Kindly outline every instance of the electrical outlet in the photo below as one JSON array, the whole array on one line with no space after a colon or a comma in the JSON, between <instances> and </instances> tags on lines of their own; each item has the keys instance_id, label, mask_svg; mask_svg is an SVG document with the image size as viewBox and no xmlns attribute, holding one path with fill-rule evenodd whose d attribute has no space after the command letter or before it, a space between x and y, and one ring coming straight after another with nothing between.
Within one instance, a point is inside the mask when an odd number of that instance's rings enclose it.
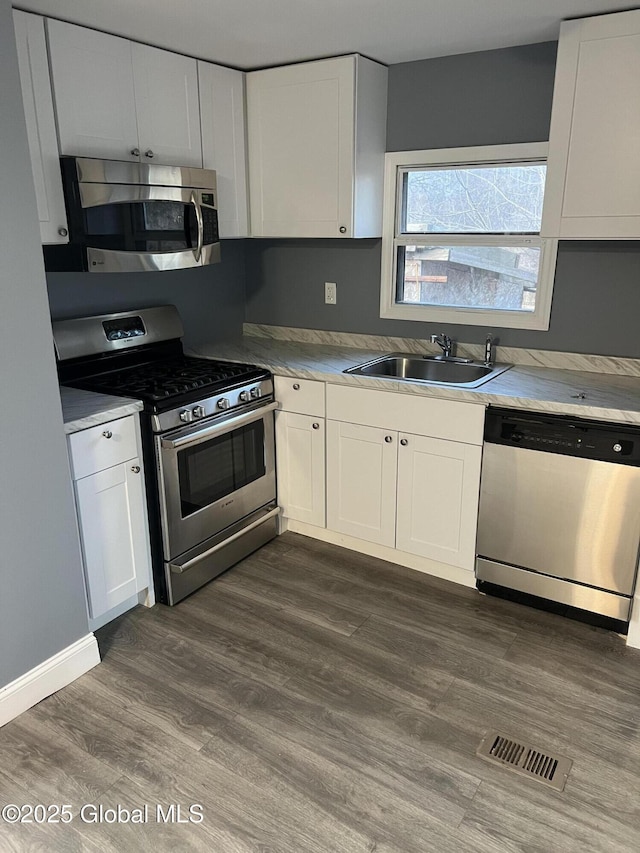
<instances>
[{"instance_id":1,"label":"electrical outlet","mask_svg":"<svg viewBox=\"0 0 640 853\"><path fill-rule=\"evenodd\" d=\"M337 287L336 283L332 282L325 282L325 304L335 305L337 302Z\"/></svg>"}]
</instances>

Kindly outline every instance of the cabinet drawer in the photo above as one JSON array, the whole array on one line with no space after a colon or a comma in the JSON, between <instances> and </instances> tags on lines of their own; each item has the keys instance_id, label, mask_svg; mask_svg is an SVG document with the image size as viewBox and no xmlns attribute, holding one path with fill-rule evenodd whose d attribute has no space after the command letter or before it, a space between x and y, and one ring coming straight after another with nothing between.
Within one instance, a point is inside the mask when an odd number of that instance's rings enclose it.
<instances>
[{"instance_id":1,"label":"cabinet drawer","mask_svg":"<svg viewBox=\"0 0 640 853\"><path fill-rule=\"evenodd\" d=\"M69 444L73 478L77 480L105 469L122 463L138 455L134 415L123 418L69 435Z\"/></svg>"},{"instance_id":2,"label":"cabinet drawer","mask_svg":"<svg viewBox=\"0 0 640 853\"><path fill-rule=\"evenodd\" d=\"M276 376L274 382L276 400L280 403L282 410L295 413L324 417L325 413L325 386L323 382Z\"/></svg>"},{"instance_id":3,"label":"cabinet drawer","mask_svg":"<svg viewBox=\"0 0 640 853\"><path fill-rule=\"evenodd\" d=\"M350 386L327 385L327 418L341 421L471 444L481 445L483 440L485 405L463 402L415 395L372 390Z\"/></svg>"}]
</instances>

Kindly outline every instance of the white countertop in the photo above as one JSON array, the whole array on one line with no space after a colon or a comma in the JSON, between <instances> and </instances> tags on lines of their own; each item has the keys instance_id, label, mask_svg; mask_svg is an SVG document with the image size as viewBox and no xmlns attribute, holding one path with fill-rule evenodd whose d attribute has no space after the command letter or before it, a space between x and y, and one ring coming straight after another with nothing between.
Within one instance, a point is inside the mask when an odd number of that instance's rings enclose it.
<instances>
[{"instance_id":1,"label":"white countertop","mask_svg":"<svg viewBox=\"0 0 640 853\"><path fill-rule=\"evenodd\" d=\"M116 397L64 386L60 386L65 434L69 434L138 412L143 408L142 402L130 398Z\"/></svg>"},{"instance_id":2,"label":"white countertop","mask_svg":"<svg viewBox=\"0 0 640 853\"><path fill-rule=\"evenodd\" d=\"M344 369L381 356L381 351L278 340L260 337L246 336L239 341L198 346L191 354L204 357L258 364L279 375L414 394L544 412L559 413L600 420L640 424L640 377L541 367L516 366L476 389L453 388L393 379L374 378L343 373Z\"/></svg>"}]
</instances>

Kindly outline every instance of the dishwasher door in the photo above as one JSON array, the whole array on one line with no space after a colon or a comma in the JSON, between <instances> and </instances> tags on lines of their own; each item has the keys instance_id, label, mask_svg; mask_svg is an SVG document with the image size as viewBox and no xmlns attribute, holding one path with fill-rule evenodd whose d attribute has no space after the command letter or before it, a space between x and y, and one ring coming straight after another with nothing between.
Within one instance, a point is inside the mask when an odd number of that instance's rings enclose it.
<instances>
[{"instance_id":1,"label":"dishwasher door","mask_svg":"<svg viewBox=\"0 0 640 853\"><path fill-rule=\"evenodd\" d=\"M494 562L626 596L633 595L640 538L640 468L601 461L504 445L487 443L484 447L477 545L478 577L501 584L505 573L487 571L490 562ZM538 595L554 599L555 595L537 591ZM522 589L522 584L514 583L514 588Z\"/></svg>"}]
</instances>

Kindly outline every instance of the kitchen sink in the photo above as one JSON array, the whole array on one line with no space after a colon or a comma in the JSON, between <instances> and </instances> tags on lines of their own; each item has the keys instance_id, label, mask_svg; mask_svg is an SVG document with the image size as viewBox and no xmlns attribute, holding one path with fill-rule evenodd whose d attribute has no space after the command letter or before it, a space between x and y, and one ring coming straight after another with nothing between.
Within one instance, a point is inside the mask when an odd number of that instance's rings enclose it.
<instances>
[{"instance_id":1,"label":"kitchen sink","mask_svg":"<svg viewBox=\"0 0 640 853\"><path fill-rule=\"evenodd\" d=\"M421 356L413 354L393 353L347 369L343 373L366 376L401 379L411 381L441 384L449 386L475 388L491 380L509 369L512 365L504 364L487 365L468 359L440 356Z\"/></svg>"}]
</instances>

